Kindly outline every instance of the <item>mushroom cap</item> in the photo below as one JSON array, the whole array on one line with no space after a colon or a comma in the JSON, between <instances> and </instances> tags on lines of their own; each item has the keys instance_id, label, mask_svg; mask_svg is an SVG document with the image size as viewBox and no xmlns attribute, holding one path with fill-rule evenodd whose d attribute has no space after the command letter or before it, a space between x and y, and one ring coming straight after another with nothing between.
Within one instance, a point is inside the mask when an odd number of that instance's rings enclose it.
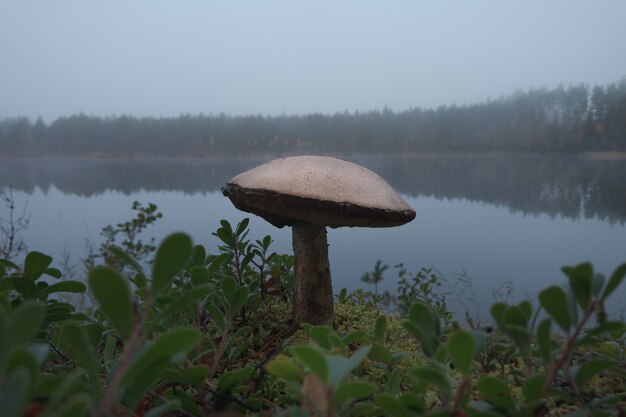
<instances>
[{"instance_id":1,"label":"mushroom cap","mask_svg":"<svg viewBox=\"0 0 626 417\"><path fill-rule=\"evenodd\" d=\"M277 227L290 226L296 223L307 223L335 228L344 226L387 227L402 225L414 219L416 213L390 185L375 173L359 165L333 157L311 156L297 156L273 160L236 176L227 182L222 191L238 209L259 215Z\"/></svg>"}]
</instances>

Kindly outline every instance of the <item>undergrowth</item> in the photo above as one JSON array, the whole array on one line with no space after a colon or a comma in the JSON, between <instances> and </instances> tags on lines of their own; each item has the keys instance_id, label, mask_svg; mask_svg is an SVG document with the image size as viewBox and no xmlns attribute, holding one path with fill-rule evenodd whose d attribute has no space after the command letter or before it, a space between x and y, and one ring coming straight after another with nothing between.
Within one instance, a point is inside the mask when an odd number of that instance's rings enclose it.
<instances>
[{"instance_id":1,"label":"undergrowth","mask_svg":"<svg viewBox=\"0 0 626 417\"><path fill-rule=\"evenodd\" d=\"M48 255L31 251L20 266L7 259L0 261L0 400L2 417L37 416L208 416L212 415L307 416L539 416L543 415L594 416L623 416L626 403L625 325L606 316L604 304L626 276L626 264L619 266L608 279L594 271L590 263L564 268L564 285L547 287L536 299L513 304L497 303L491 307L491 326L462 326L435 291L439 283L432 269L413 274L400 267L403 274L398 293L385 299L377 292L338 292L333 326L312 326L292 321L293 256L273 253L270 238L250 239L247 219L234 226L223 220L214 234L222 242L213 254L183 233L167 236L155 250L137 240L102 248L104 265L93 265L84 281L64 279ZM68 293L91 295L95 303L81 311L62 299ZM133 222L118 225L122 232L109 229L109 244L120 233L132 232ZM367 281L378 283L385 269L379 263ZM389 313L390 299L398 307ZM149 262L137 261L150 256Z\"/></svg>"}]
</instances>

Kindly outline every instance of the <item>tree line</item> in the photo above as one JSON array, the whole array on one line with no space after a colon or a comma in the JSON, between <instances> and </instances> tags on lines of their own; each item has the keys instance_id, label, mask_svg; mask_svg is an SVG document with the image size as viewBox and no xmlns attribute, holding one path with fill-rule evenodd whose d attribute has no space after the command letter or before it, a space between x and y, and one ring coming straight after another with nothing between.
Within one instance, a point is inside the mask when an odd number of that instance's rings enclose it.
<instances>
[{"instance_id":1,"label":"tree line","mask_svg":"<svg viewBox=\"0 0 626 417\"><path fill-rule=\"evenodd\" d=\"M0 154L136 154L182 154L203 155L225 153L318 153L341 152L482 151L561 152L626 150L626 77L620 81L601 86L575 85L551 89L543 88L520 91L505 97L476 104L459 106L442 106L435 109L414 108L396 112L386 108L379 111L338 113L330 115L320 114L271 116L191 115L164 118L123 116L103 117L81 114L58 118L47 125L40 117L34 122L25 117L0 119Z\"/></svg>"}]
</instances>

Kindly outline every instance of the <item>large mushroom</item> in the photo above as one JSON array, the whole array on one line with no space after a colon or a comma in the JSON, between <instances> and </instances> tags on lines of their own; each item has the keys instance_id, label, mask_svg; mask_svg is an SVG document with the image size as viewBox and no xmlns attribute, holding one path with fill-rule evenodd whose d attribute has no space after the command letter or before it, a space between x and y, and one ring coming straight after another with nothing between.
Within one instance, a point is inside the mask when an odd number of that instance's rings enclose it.
<instances>
[{"instance_id":1,"label":"large mushroom","mask_svg":"<svg viewBox=\"0 0 626 417\"><path fill-rule=\"evenodd\" d=\"M258 215L277 227L291 226L295 261L294 308L298 321L314 324L331 324L333 315L333 296L328 257L326 227L388 227L401 225L415 219L415 212L390 185L375 173L359 165L332 157L310 156L297 156L273 160L236 176L227 182L222 191L238 209Z\"/></svg>"}]
</instances>

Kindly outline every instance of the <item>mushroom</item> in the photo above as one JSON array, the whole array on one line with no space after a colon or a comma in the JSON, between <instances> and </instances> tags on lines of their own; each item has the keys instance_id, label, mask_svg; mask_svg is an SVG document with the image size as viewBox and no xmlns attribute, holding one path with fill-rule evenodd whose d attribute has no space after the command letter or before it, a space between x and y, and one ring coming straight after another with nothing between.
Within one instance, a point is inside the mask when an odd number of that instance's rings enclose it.
<instances>
[{"instance_id":1,"label":"mushroom","mask_svg":"<svg viewBox=\"0 0 626 417\"><path fill-rule=\"evenodd\" d=\"M333 296L328 256L326 227L388 227L401 225L414 220L416 213L388 183L375 173L359 165L332 157L312 156L297 156L273 160L236 176L227 182L222 191L238 209L258 215L277 227L291 226L295 265L294 294L294 311L298 321L314 324L331 324L333 315Z\"/></svg>"}]
</instances>

